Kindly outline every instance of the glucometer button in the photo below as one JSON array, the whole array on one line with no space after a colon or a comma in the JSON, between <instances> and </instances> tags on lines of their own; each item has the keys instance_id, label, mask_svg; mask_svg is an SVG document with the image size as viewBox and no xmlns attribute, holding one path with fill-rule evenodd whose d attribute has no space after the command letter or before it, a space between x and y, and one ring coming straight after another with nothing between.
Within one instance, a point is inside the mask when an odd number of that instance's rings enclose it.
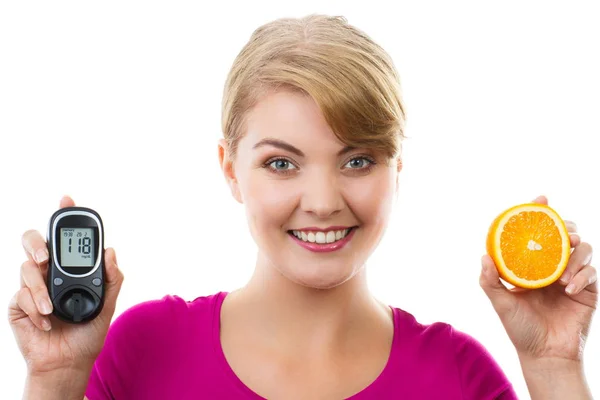
<instances>
[{"instance_id":1,"label":"glucometer button","mask_svg":"<svg viewBox=\"0 0 600 400\"><path fill-rule=\"evenodd\" d=\"M99 278L95 278L92 280L92 284L96 286L100 286L101 284L101 279Z\"/></svg>"},{"instance_id":2,"label":"glucometer button","mask_svg":"<svg viewBox=\"0 0 600 400\"><path fill-rule=\"evenodd\" d=\"M63 279L57 277L56 279L55 277L53 282L55 286L59 286L63 284Z\"/></svg>"}]
</instances>

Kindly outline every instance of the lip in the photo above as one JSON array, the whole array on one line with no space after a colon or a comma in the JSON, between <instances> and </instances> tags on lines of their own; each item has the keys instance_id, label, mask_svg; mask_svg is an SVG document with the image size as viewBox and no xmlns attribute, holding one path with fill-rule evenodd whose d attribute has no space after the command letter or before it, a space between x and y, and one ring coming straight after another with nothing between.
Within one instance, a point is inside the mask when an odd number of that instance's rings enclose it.
<instances>
[{"instance_id":1,"label":"lip","mask_svg":"<svg viewBox=\"0 0 600 400\"><path fill-rule=\"evenodd\" d=\"M309 227L298 229L292 229L290 230L310 232L308 231L317 232L324 232L331 231L344 230L354 227L352 226L329 226L331 227L323 228L313 227Z\"/></svg>"},{"instance_id":2,"label":"lip","mask_svg":"<svg viewBox=\"0 0 600 400\"><path fill-rule=\"evenodd\" d=\"M344 238L340 240L333 243L319 244L317 243L305 242L299 239L289 232L288 234L289 237L302 247L313 252L330 252L339 250L345 246L352 238L355 232L359 228L355 226L351 230ZM310 228L306 230L315 231L314 228Z\"/></svg>"}]
</instances>

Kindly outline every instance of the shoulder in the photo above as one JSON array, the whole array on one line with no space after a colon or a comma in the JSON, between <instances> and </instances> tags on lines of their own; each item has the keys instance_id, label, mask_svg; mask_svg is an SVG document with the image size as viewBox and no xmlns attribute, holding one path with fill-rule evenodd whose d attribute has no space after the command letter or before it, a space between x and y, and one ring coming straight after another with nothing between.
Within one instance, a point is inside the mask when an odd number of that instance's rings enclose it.
<instances>
[{"instance_id":1,"label":"shoulder","mask_svg":"<svg viewBox=\"0 0 600 400\"><path fill-rule=\"evenodd\" d=\"M130 394L144 389L144 382L153 377L162 375L162 380L166 379L164 372L165 365L172 374L183 373L185 369L198 360L194 357L207 357L212 354L213 317L216 306L223 296L222 292L208 296L201 296L189 302L176 295L166 295L159 299L144 301L125 310L110 325L102 349L95 362L90 377L86 394L91 398L141 398Z\"/></svg>"},{"instance_id":2,"label":"shoulder","mask_svg":"<svg viewBox=\"0 0 600 400\"><path fill-rule=\"evenodd\" d=\"M132 315L137 316L148 315L156 313L167 315L179 314L196 310L204 311L219 300L219 297L224 293L220 292L214 294L198 297L192 300L186 300L177 295L168 294L159 299L148 300L135 305L124 311L121 315L127 317Z\"/></svg>"},{"instance_id":3,"label":"shoulder","mask_svg":"<svg viewBox=\"0 0 600 400\"><path fill-rule=\"evenodd\" d=\"M395 319L395 323L399 338L405 343L410 343L411 347L418 347L420 353L425 348L433 348L438 355L443 352L453 349L454 333L454 329L450 324L442 322L424 323L420 322L414 315L400 308L394 308Z\"/></svg>"},{"instance_id":4,"label":"shoulder","mask_svg":"<svg viewBox=\"0 0 600 400\"><path fill-rule=\"evenodd\" d=\"M456 374L455 342L454 329L451 325L443 322L422 323L412 314L399 308L394 308L395 324L396 333L395 336L395 345L402 356L402 363L406 363L407 367L416 363L420 365L431 374Z\"/></svg>"},{"instance_id":5,"label":"shoulder","mask_svg":"<svg viewBox=\"0 0 600 400\"><path fill-rule=\"evenodd\" d=\"M446 351L459 361L464 358L473 357L485 357L491 359L491 355L479 341L472 336L456 328L451 324L443 322L435 322L428 324L421 323L410 313L401 309L396 308L397 323L399 334L403 339L415 342L420 342L430 345L434 344L438 352L442 351Z\"/></svg>"},{"instance_id":6,"label":"shoulder","mask_svg":"<svg viewBox=\"0 0 600 400\"><path fill-rule=\"evenodd\" d=\"M470 335L445 322L434 322L430 324L421 323L411 314L396 307L397 325L400 341L404 342L402 353L413 350L413 356L426 363L430 372L432 368L446 375L454 375L465 398L494 398L504 392L512 391L511 384L501 368L481 342Z\"/></svg>"},{"instance_id":7,"label":"shoulder","mask_svg":"<svg viewBox=\"0 0 600 400\"><path fill-rule=\"evenodd\" d=\"M159 299L149 300L135 305L122 312L110 325L106 338L103 351L109 352L113 349L120 352L127 348L133 353L147 353L148 349L159 351L161 343L170 343L169 348L173 349L177 343L182 346L187 343L189 338L196 337L210 338L215 307L222 298L222 292L211 295L199 297L191 301L186 300L176 295L166 295Z\"/></svg>"},{"instance_id":8,"label":"shoulder","mask_svg":"<svg viewBox=\"0 0 600 400\"><path fill-rule=\"evenodd\" d=\"M224 293L220 293L199 297L191 301L187 301L177 295L166 295L159 299L146 301L135 305L122 312L110 325L102 350L96 359L89 379L86 395L91 398L143 398L131 393L142 393L147 382L157 376L162 376L162 381L166 380L165 369L173 376L182 375L199 359L208 358L212 353L213 323L217 304L222 300Z\"/></svg>"},{"instance_id":9,"label":"shoulder","mask_svg":"<svg viewBox=\"0 0 600 400\"><path fill-rule=\"evenodd\" d=\"M183 322L191 316L197 317L202 316L208 317L212 315L214 308L221 299L222 292L210 295L198 297L190 301L184 299L176 295L166 295L159 299L149 300L135 305L127 309L116 318L111 325L111 328L117 328L122 325L127 325L128 328L133 328L139 325L155 324L166 325L175 322Z\"/></svg>"}]
</instances>

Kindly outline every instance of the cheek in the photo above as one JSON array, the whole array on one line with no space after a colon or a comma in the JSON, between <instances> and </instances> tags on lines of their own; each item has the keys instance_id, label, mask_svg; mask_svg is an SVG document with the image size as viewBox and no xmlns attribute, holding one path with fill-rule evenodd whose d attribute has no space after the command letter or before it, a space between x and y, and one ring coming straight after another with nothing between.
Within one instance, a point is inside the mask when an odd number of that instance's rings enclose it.
<instances>
[{"instance_id":1,"label":"cheek","mask_svg":"<svg viewBox=\"0 0 600 400\"><path fill-rule=\"evenodd\" d=\"M248 214L253 224L258 229L275 224L282 225L289 221L289 218L298 204L298 199L297 188L293 185L287 185L288 182L269 178L264 176L260 176L262 171L258 171L254 174L250 174L245 181L244 185L241 189Z\"/></svg>"},{"instance_id":2,"label":"cheek","mask_svg":"<svg viewBox=\"0 0 600 400\"><path fill-rule=\"evenodd\" d=\"M388 174L381 174L371 179L358 180L350 181L346 186L346 193L345 198L347 199L348 205L360 220L362 223L381 223L387 220L393 203L392 203L395 187L395 182L393 177Z\"/></svg>"}]
</instances>

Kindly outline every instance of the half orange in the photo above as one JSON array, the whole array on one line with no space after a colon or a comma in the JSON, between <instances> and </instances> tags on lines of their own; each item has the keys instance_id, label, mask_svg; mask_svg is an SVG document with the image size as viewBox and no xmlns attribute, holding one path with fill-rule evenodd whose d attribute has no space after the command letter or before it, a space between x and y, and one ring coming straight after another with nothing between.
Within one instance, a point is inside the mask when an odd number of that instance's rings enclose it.
<instances>
[{"instance_id":1,"label":"half orange","mask_svg":"<svg viewBox=\"0 0 600 400\"><path fill-rule=\"evenodd\" d=\"M489 229L486 243L487 251L494 261L501 277L506 281L516 286L524 288L539 288L547 286L558 280L566 268L570 254L570 239L565 223L556 211L546 205L534 203L528 203L515 206L503 212L494 220Z\"/></svg>"}]
</instances>

